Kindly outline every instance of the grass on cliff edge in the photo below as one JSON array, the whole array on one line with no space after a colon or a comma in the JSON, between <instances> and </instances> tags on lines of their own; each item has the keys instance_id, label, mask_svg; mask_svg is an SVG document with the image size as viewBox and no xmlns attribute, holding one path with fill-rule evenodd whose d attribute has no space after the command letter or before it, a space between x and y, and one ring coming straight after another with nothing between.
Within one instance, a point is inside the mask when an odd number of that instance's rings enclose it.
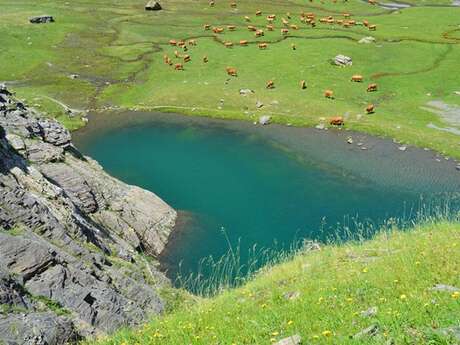
<instances>
[{"instance_id":1,"label":"grass on cliff edge","mask_svg":"<svg viewBox=\"0 0 460 345\"><path fill-rule=\"evenodd\" d=\"M430 290L436 284L460 285L460 224L443 222L418 226L409 232L393 231L381 233L372 241L325 247L318 251L300 253L286 262L264 270L251 281L240 288L228 290L213 298L196 300L184 304L177 310L162 317L155 318L144 326L134 330L122 330L114 335L86 345L183 344L229 345L234 344L271 344L283 338L296 334L302 335L303 344L455 344L453 337L443 335L442 329L460 326L460 292L439 292ZM375 324L379 331L374 337L350 338L355 334ZM364 317L361 313L375 307L377 311L374 316ZM286 294L291 294L291 299L286 298Z\"/></svg>"},{"instance_id":2,"label":"grass on cliff edge","mask_svg":"<svg viewBox=\"0 0 460 345\"><path fill-rule=\"evenodd\" d=\"M389 11L360 0L339 1L271 0L238 0L238 9L231 9L228 1L217 1L212 9L206 0L162 0L164 11L148 12L144 10L145 0L75 0L71 2L48 0L20 0L10 1L0 0L1 58L4 64L0 72L0 80L9 81L20 96L45 110L49 109L50 98L76 109L102 111L108 107L176 112L254 121L261 115L272 115L274 122L304 126L316 125L321 117L346 115L347 128L395 138L404 142L434 149L444 154L460 158L460 143L458 135L427 126L431 124L441 129L454 126L426 108L427 101L440 100L454 107L460 105L460 97L453 92L460 91L458 62L460 58L460 7L445 7L451 0L410 1L417 6L397 11ZM319 24L313 29L300 22L299 15L302 11L316 13L318 17L332 16L343 19L342 12L349 12L356 21L367 19L379 28L374 32L360 26L345 28L339 25ZM183 72L176 72L162 62L164 53L172 57L177 47L169 47L168 40L196 38L198 45L187 52L192 58ZM247 30L244 16L250 16L251 24L260 28L266 25L265 14L277 14L276 29L259 39ZM338 54L347 54L355 60L353 66L346 68L331 66L329 60ZM215 26L237 25L236 32L226 31L217 37L202 28L205 22ZM55 24L33 25L28 22L28 17L45 13L55 16ZM281 17L287 17L287 12L291 13L290 23L299 26L299 30L291 30L285 38L281 34ZM59 117L72 129L84 124L77 118L67 118L55 108L48 113ZM250 40L249 47L224 48L223 42L230 41L236 43L241 39ZM228 81L225 66L235 66L240 75ZM377 105L377 112L370 116L363 114L368 102ZM373 82L379 83L380 90L375 93L366 93L366 85ZM371 35L377 39L376 44L358 44L359 39ZM350 83L352 74L363 74L365 83ZM337 97L333 100L324 99L324 89L333 89ZM239 95L239 88L252 88L256 93L245 97ZM265 89L265 83L272 78L278 86L272 90ZM270 42L267 51L258 50L256 42ZM300 90L299 83L304 78L308 84L307 90ZM257 99L265 104L260 110L255 107ZM209 64L202 64L203 55L209 56ZM256 17L255 11L261 9L264 16ZM69 78L70 74L78 74L78 79ZM290 49L293 42L298 50Z\"/></svg>"}]
</instances>

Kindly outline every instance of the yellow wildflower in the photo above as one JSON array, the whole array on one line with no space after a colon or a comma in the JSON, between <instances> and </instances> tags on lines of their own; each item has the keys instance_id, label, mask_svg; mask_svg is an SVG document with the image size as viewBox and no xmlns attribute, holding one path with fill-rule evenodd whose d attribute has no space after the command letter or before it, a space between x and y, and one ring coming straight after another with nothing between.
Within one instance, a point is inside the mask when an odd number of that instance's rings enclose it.
<instances>
[{"instance_id":1,"label":"yellow wildflower","mask_svg":"<svg viewBox=\"0 0 460 345\"><path fill-rule=\"evenodd\" d=\"M275 331L270 334L273 336L278 336L279 334L279 332L277 331Z\"/></svg>"},{"instance_id":2,"label":"yellow wildflower","mask_svg":"<svg viewBox=\"0 0 460 345\"><path fill-rule=\"evenodd\" d=\"M362 269L363 274L364 273L367 273L368 272L368 268L366 267Z\"/></svg>"},{"instance_id":3,"label":"yellow wildflower","mask_svg":"<svg viewBox=\"0 0 460 345\"><path fill-rule=\"evenodd\" d=\"M404 294L401 294L400 297L401 300L406 300L407 298L408 297Z\"/></svg>"},{"instance_id":4,"label":"yellow wildflower","mask_svg":"<svg viewBox=\"0 0 460 345\"><path fill-rule=\"evenodd\" d=\"M324 337L328 337L332 336L332 332L330 330L326 330L322 332L322 334Z\"/></svg>"},{"instance_id":5,"label":"yellow wildflower","mask_svg":"<svg viewBox=\"0 0 460 345\"><path fill-rule=\"evenodd\" d=\"M291 325L295 322L293 320L289 320L287 323L289 325Z\"/></svg>"},{"instance_id":6,"label":"yellow wildflower","mask_svg":"<svg viewBox=\"0 0 460 345\"><path fill-rule=\"evenodd\" d=\"M452 298L456 299L460 298L460 291L457 291L453 292L451 296L452 296Z\"/></svg>"}]
</instances>

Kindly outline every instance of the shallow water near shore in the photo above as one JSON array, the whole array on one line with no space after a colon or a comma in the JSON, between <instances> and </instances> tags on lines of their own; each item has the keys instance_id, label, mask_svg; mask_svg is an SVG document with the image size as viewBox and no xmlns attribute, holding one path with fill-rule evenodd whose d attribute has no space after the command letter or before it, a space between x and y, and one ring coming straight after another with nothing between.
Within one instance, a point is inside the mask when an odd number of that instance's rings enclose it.
<instances>
[{"instance_id":1,"label":"shallow water near shore","mask_svg":"<svg viewBox=\"0 0 460 345\"><path fill-rule=\"evenodd\" d=\"M74 142L81 151L99 161L108 172L127 183L137 185L154 192L179 212L178 226L160 261L173 279L178 275L178 263L182 262L181 273L197 273L200 259L210 255L217 258L239 244L243 263L252 246L287 248L294 242L305 238L322 241L334 236L338 228L348 227L350 232L357 231L357 222L371 221L376 227L389 218L414 219L421 204L456 198L460 190L460 172L455 169L456 163L439 156L432 152L409 147L403 152L391 141L342 130L323 130L277 126L256 126L248 122L218 120L169 114L122 113L93 116L88 127L74 134ZM353 136L353 144L346 144L349 136Z\"/></svg>"}]
</instances>

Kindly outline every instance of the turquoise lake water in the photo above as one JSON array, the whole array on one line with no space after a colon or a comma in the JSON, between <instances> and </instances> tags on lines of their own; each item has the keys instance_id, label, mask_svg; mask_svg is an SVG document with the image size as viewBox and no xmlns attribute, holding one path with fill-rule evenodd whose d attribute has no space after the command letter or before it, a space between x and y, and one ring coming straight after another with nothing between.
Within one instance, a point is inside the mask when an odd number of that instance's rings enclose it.
<instances>
[{"instance_id":1,"label":"turquoise lake water","mask_svg":"<svg viewBox=\"0 0 460 345\"><path fill-rule=\"evenodd\" d=\"M92 119L91 126L75 135L76 144L84 153L99 161L108 172L124 181L153 191L178 211L180 216L176 232L161 259L171 278L176 276L179 262L182 262L182 272L196 272L201 258L211 255L217 258L228 251L230 242L232 246L240 245L242 256L255 244L261 247L287 247L296 240L305 238L323 241L345 226L354 232L356 220L380 224L390 217L410 219L414 217L422 201L455 197L460 190L460 174L455 168L455 163L437 156L432 152L411 148L403 152L391 141L343 131L326 131L276 126L255 126L249 123L220 121L174 115L135 114L121 114ZM351 146L345 142L350 134L355 142Z\"/></svg>"}]
</instances>

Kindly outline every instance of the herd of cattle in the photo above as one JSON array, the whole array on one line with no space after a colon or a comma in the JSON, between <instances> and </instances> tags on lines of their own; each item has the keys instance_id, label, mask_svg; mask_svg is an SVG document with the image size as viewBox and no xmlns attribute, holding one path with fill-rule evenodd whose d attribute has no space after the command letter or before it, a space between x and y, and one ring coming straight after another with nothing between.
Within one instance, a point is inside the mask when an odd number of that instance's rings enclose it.
<instances>
[{"instance_id":1,"label":"herd of cattle","mask_svg":"<svg viewBox=\"0 0 460 345\"><path fill-rule=\"evenodd\" d=\"M301 23L305 24L313 28L317 26L317 23L327 25L339 25L345 28L356 26L366 27L369 30L374 31L378 28L375 24L371 24L366 20L358 21L351 19L351 13L343 13L338 19L331 16L324 17L317 19L316 13L308 12L309 13L302 12L299 18ZM198 45L196 39L182 40L177 40L171 39L168 45L181 49L184 54L175 49L174 54L176 62L166 54L164 56L164 63L170 66L173 66L176 71L184 71L184 64L191 61L191 57L188 53L189 47ZM264 28L259 28L254 25L247 25L247 30L254 33L255 38L259 38L265 36L265 31L274 31L278 15L270 14L265 17L267 22ZM290 30L299 30L299 25L291 23L292 17L290 13L286 13L285 17L281 17L282 26L280 29L281 34L285 37L289 34ZM235 25L215 26L208 24L204 24L202 29L212 31L216 38L226 30L234 32L239 28ZM238 76L238 70L234 67L226 67L226 73L233 78ZM335 117L329 120L331 125L343 125L344 121L342 117ZM360 83L364 81L363 75L353 75L350 81ZM264 42L255 42L260 50L268 49L270 43ZM374 92L378 90L377 84L373 83L368 85L367 92ZM333 90L325 90L324 97L331 99L335 98ZM374 113L376 107L370 103L365 109L368 114ZM272 89L276 87L273 79L266 82L266 89ZM231 41L220 41L227 48L233 48L235 44ZM244 48L251 43L247 40L241 40L237 43ZM307 85L306 80L300 80L300 89L306 89ZM263 11L259 10L255 12L255 17L261 17ZM205 64L209 62L208 56L203 56L202 61ZM231 2L230 6L235 9L238 6L236 2ZM244 20L249 23L251 22L250 16L244 16ZM216 1L210 0L209 6L214 7ZM374 5L377 3L373 0L367 0L370 4ZM296 51L296 45L291 43L291 49ZM177 59L182 60L177 63Z\"/></svg>"}]
</instances>

